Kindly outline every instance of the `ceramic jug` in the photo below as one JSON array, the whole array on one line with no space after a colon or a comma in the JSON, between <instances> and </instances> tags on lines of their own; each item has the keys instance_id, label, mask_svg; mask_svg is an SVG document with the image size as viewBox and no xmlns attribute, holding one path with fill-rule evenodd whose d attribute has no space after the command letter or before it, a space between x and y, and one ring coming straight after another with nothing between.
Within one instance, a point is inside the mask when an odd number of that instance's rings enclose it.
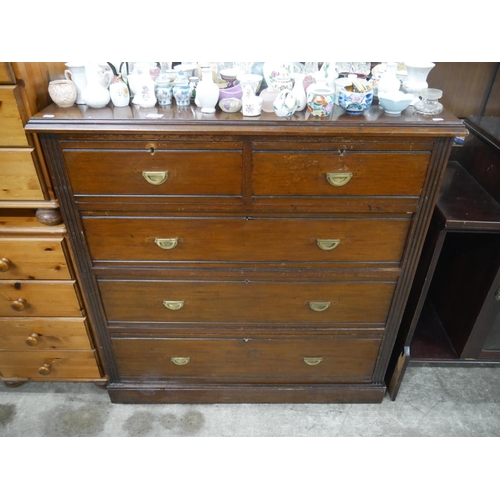
<instances>
[{"instance_id":1,"label":"ceramic jug","mask_svg":"<svg viewBox=\"0 0 500 500\"><path fill-rule=\"evenodd\" d=\"M87 82L87 85L82 92L82 98L85 104L93 108L103 108L110 102L110 94L108 88L112 80L113 76L112 72L108 70L104 71L97 63L85 63L85 70Z\"/></svg>"},{"instance_id":2,"label":"ceramic jug","mask_svg":"<svg viewBox=\"0 0 500 500\"><path fill-rule=\"evenodd\" d=\"M69 68L64 71L65 78L72 81L75 85L77 90L77 96L75 104L79 105L85 104L82 98L82 92L85 88L87 86L87 82L85 68L85 63L76 63L68 62L64 64Z\"/></svg>"}]
</instances>

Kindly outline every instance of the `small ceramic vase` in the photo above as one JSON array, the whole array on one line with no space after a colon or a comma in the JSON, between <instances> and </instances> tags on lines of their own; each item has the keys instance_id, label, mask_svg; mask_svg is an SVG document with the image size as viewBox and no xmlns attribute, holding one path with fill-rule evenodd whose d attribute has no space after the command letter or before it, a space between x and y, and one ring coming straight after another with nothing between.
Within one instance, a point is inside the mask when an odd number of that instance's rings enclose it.
<instances>
[{"instance_id":1,"label":"small ceramic vase","mask_svg":"<svg viewBox=\"0 0 500 500\"><path fill-rule=\"evenodd\" d=\"M125 107L129 105L130 99L130 95L128 87L123 81L120 76L116 76L111 84L109 88L110 95L112 103L116 107Z\"/></svg>"},{"instance_id":2,"label":"small ceramic vase","mask_svg":"<svg viewBox=\"0 0 500 500\"><path fill-rule=\"evenodd\" d=\"M215 108L219 99L219 88L213 80L211 67L207 66L208 67L202 67L202 78L196 88L196 97L195 102L201 109L202 113L215 113L216 109Z\"/></svg>"},{"instance_id":3,"label":"small ceramic vase","mask_svg":"<svg viewBox=\"0 0 500 500\"><path fill-rule=\"evenodd\" d=\"M401 86L401 82L396 73L397 69L397 63L389 62L386 65L386 70L384 74L383 73L378 82L377 89L377 93L383 93L394 92L399 91Z\"/></svg>"},{"instance_id":4,"label":"small ceramic vase","mask_svg":"<svg viewBox=\"0 0 500 500\"><path fill-rule=\"evenodd\" d=\"M188 79L185 75L181 69L175 81L175 84L173 88L173 95L175 99L178 106L189 106L191 99L191 90Z\"/></svg>"},{"instance_id":5,"label":"small ceramic vase","mask_svg":"<svg viewBox=\"0 0 500 500\"><path fill-rule=\"evenodd\" d=\"M326 117L331 114L335 101L335 91L325 86L324 87L317 84L309 86L307 96L307 107L312 116L317 117Z\"/></svg>"},{"instance_id":6,"label":"small ceramic vase","mask_svg":"<svg viewBox=\"0 0 500 500\"><path fill-rule=\"evenodd\" d=\"M242 106L241 112L245 116L257 116L261 114L262 110L262 99L260 96L256 96L253 91L251 85L248 84L243 87Z\"/></svg>"},{"instance_id":7,"label":"small ceramic vase","mask_svg":"<svg viewBox=\"0 0 500 500\"><path fill-rule=\"evenodd\" d=\"M293 94L298 101L298 105L296 111L300 111L304 110L307 104L307 97L306 92L304 88L304 80L305 76L304 74L294 73L292 77L294 81L294 85L292 91Z\"/></svg>"},{"instance_id":8,"label":"small ceramic vase","mask_svg":"<svg viewBox=\"0 0 500 500\"><path fill-rule=\"evenodd\" d=\"M145 74L140 77L138 85L138 92L135 97L136 97L136 104L143 108L151 108L155 106L157 101L155 93L155 83L149 75L150 74Z\"/></svg>"},{"instance_id":9,"label":"small ceramic vase","mask_svg":"<svg viewBox=\"0 0 500 500\"><path fill-rule=\"evenodd\" d=\"M70 107L74 105L77 99L77 86L70 80L66 79L64 80L56 80L49 82L48 92L54 103L63 108Z\"/></svg>"},{"instance_id":10,"label":"small ceramic vase","mask_svg":"<svg viewBox=\"0 0 500 500\"><path fill-rule=\"evenodd\" d=\"M278 117L287 117L292 116L297 109L298 105L298 101L292 91L288 90L283 90L285 91L281 91L276 99L273 103L273 108L275 112Z\"/></svg>"},{"instance_id":11,"label":"small ceramic vase","mask_svg":"<svg viewBox=\"0 0 500 500\"><path fill-rule=\"evenodd\" d=\"M167 74L165 72L161 72L155 82L155 95L160 106L169 106L172 104L172 100L173 92L171 82L171 77Z\"/></svg>"},{"instance_id":12,"label":"small ceramic vase","mask_svg":"<svg viewBox=\"0 0 500 500\"><path fill-rule=\"evenodd\" d=\"M423 63L408 63L404 62L407 70L407 78L403 85L403 90L407 93L411 93L416 96L412 104L413 105L419 100L418 97L420 95L421 91L428 88L427 78L430 71L434 68L435 64L431 62Z\"/></svg>"}]
</instances>

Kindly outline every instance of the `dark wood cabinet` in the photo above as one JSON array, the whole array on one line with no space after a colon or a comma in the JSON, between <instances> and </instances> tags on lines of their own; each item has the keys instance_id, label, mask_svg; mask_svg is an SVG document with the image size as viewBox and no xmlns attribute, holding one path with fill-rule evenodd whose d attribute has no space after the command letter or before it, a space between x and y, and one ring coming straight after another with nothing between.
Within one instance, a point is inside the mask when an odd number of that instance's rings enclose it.
<instances>
[{"instance_id":1,"label":"dark wood cabinet","mask_svg":"<svg viewBox=\"0 0 500 500\"><path fill-rule=\"evenodd\" d=\"M445 112L438 121L406 110L401 117L388 117L375 105L362 116L348 116L338 107L329 119L315 119L305 111L283 120L270 113L251 118L220 112L205 115L196 107L145 110L129 108L130 118L121 118L122 111L51 107L31 119L27 129L39 133L77 260L87 306L109 378L108 391L113 402L380 402L386 391L384 376L454 137L467 134L462 122Z\"/></svg>"},{"instance_id":2,"label":"dark wood cabinet","mask_svg":"<svg viewBox=\"0 0 500 500\"><path fill-rule=\"evenodd\" d=\"M500 117L470 117L464 122L470 132L462 147L454 151L447 168L425 243L388 372L391 396L395 399L407 364L424 364L435 363L451 365L470 363L500 362Z\"/></svg>"}]
</instances>

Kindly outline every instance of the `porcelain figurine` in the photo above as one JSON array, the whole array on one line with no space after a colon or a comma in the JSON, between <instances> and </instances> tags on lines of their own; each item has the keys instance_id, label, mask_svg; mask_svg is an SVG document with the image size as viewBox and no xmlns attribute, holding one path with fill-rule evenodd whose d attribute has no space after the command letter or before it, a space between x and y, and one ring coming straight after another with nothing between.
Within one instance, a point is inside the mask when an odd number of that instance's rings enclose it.
<instances>
[{"instance_id":1,"label":"porcelain figurine","mask_svg":"<svg viewBox=\"0 0 500 500\"><path fill-rule=\"evenodd\" d=\"M180 70L175 82L173 89L173 95L178 106L189 106L191 99L191 90L188 79L182 70Z\"/></svg>"},{"instance_id":2,"label":"porcelain figurine","mask_svg":"<svg viewBox=\"0 0 500 500\"><path fill-rule=\"evenodd\" d=\"M210 66L205 66L201 68L202 72L202 78L196 88L196 95L195 102L201 109L202 113L215 113L216 109L215 108L219 99L219 88L213 80L212 69Z\"/></svg>"},{"instance_id":3,"label":"porcelain figurine","mask_svg":"<svg viewBox=\"0 0 500 500\"><path fill-rule=\"evenodd\" d=\"M297 109L299 102L291 90L285 90L280 92L280 93L276 99L273 103L273 108L275 112L278 117L287 117L292 116Z\"/></svg>"}]
</instances>

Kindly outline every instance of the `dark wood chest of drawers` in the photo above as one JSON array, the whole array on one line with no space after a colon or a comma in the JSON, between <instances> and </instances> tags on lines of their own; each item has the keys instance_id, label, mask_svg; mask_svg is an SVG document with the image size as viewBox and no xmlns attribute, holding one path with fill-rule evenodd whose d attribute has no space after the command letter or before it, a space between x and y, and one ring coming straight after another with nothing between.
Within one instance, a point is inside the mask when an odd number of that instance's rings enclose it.
<instances>
[{"instance_id":1,"label":"dark wood chest of drawers","mask_svg":"<svg viewBox=\"0 0 500 500\"><path fill-rule=\"evenodd\" d=\"M300 113L288 121L266 113L254 119L229 114L203 115L198 108L157 110L161 118L143 110L130 110L131 118L113 117L113 110L65 110L53 107L32 118L27 128L39 132L79 266L85 298L109 377L108 391L113 402L380 402L385 394L384 376L445 165L455 136L466 133L460 121L445 112L439 122L407 112L401 117L387 118L376 106L364 117L345 116L340 110L324 121Z\"/></svg>"}]
</instances>

